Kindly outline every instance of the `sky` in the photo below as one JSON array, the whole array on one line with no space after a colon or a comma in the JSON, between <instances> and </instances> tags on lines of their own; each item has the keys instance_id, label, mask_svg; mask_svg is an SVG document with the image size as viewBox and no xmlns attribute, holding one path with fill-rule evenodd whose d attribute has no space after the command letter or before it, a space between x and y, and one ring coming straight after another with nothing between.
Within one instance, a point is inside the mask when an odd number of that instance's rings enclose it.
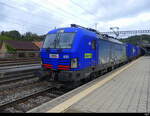
<instances>
[{"instance_id":1,"label":"sky","mask_svg":"<svg viewBox=\"0 0 150 116\"><path fill-rule=\"evenodd\" d=\"M70 24L78 24L82 26L93 28L95 28L101 32L110 31L110 27L119 27L119 30L131 30L146 29L150 29L150 0L0 0L0 31L4 30L7 31L13 30L17 30L22 33L29 32L31 32L36 33L40 35L45 34L49 31L55 28L66 27L70 26ZM97 23L97 28L96 26Z\"/></svg>"}]
</instances>

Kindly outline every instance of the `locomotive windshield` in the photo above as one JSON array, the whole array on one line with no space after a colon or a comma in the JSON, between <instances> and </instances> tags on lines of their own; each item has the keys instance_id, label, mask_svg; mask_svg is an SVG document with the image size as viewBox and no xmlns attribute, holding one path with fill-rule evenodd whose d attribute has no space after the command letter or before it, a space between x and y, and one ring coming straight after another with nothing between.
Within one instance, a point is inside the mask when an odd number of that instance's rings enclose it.
<instances>
[{"instance_id":1,"label":"locomotive windshield","mask_svg":"<svg viewBox=\"0 0 150 116\"><path fill-rule=\"evenodd\" d=\"M47 35L44 43L43 48L65 48L63 49L67 48L71 48L72 46L73 40L75 33L59 33L55 34L49 34Z\"/></svg>"}]
</instances>

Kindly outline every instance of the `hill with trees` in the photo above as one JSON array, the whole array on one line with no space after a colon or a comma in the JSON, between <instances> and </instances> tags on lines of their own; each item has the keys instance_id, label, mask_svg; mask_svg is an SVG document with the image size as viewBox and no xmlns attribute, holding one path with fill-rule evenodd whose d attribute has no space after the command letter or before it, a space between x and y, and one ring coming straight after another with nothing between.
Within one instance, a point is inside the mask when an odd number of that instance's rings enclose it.
<instances>
[{"instance_id":1,"label":"hill with trees","mask_svg":"<svg viewBox=\"0 0 150 116\"><path fill-rule=\"evenodd\" d=\"M26 34L21 34L17 31L15 30L11 30L13 31L2 31L0 35L0 40L14 40L29 41L43 41L43 40L45 37L45 35L40 36L36 34L30 32L24 33Z\"/></svg>"},{"instance_id":2,"label":"hill with trees","mask_svg":"<svg viewBox=\"0 0 150 116\"><path fill-rule=\"evenodd\" d=\"M125 42L130 43L135 45L144 44L142 43L150 44L150 35L138 35L134 36L131 36L125 39L121 39L120 41L124 42L127 43Z\"/></svg>"},{"instance_id":3,"label":"hill with trees","mask_svg":"<svg viewBox=\"0 0 150 116\"><path fill-rule=\"evenodd\" d=\"M17 31L15 30L11 30L13 31L2 31L0 34L0 40L14 40L29 41L43 41L45 37L45 35L42 35L40 36L36 34L30 32L24 33L26 34L21 34ZM144 43L150 43L150 35L135 35L137 36L133 36L123 39L119 40L121 41L127 43L125 42L137 45Z\"/></svg>"}]
</instances>

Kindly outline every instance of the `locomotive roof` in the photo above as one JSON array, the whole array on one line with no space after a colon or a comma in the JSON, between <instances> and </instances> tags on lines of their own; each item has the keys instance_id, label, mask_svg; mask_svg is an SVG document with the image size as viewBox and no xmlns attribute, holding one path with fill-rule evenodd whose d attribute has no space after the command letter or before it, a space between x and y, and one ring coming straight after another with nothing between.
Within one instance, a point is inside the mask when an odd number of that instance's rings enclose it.
<instances>
[{"instance_id":1,"label":"locomotive roof","mask_svg":"<svg viewBox=\"0 0 150 116\"><path fill-rule=\"evenodd\" d=\"M89 28L89 31L87 27L87 30L86 28L78 27L66 27L64 28L60 28L49 31L48 34L55 33L56 33L61 30L64 30L64 32L83 32L89 35L98 37L98 38L109 41L120 44L124 44L122 42L118 40L111 36L109 36L105 34L100 34L100 32L96 32L93 28L93 30Z\"/></svg>"}]
</instances>

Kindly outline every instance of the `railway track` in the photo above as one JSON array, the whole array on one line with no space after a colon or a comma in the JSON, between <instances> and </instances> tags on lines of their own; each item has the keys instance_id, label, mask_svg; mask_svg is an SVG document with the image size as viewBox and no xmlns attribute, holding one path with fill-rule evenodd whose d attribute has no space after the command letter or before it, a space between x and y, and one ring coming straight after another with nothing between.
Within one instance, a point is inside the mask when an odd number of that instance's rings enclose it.
<instances>
[{"instance_id":1,"label":"railway track","mask_svg":"<svg viewBox=\"0 0 150 116\"><path fill-rule=\"evenodd\" d=\"M28 69L28 65L27 67L27 70L21 69L23 70L18 70L20 69L18 66L14 72L11 68L8 72L6 71L3 76L0 75L0 108L0 112L13 112L11 113L18 112L26 112L36 107L65 93L64 90L59 90L48 82L40 81L38 77L35 77L35 74L34 74L39 68ZM1 70L0 70L0 73L1 75L3 71ZM7 66L6 69L4 68L2 69L6 70L7 70ZM14 66L13 67L14 69Z\"/></svg>"},{"instance_id":2,"label":"railway track","mask_svg":"<svg viewBox=\"0 0 150 116\"><path fill-rule=\"evenodd\" d=\"M50 82L39 81L39 78L34 76L34 72L39 69L34 69L32 70L26 70L14 72L11 72L5 75L5 78L0 78L0 112L5 113L18 113L16 112L24 113L47 102L56 98L68 92L73 89L68 90L60 89L58 89L56 88L60 86L53 86L55 85L48 83ZM87 80L84 84L88 82L90 80Z\"/></svg>"},{"instance_id":3,"label":"railway track","mask_svg":"<svg viewBox=\"0 0 150 116\"><path fill-rule=\"evenodd\" d=\"M14 83L15 82L15 78L13 84L14 85L7 84L8 86L6 87L6 82L5 85L4 83L5 87L0 86L0 112L5 113L16 113L18 112L23 113L27 112L32 109L41 105L62 95L72 90L73 89L67 90L61 89L57 89L57 86L53 86L55 85L48 83L50 82L39 81L37 77L37 80L36 78L30 79L32 78L24 78L24 81L20 79L18 80L18 84ZM89 82L89 80L86 82L82 84ZM22 82L19 82L20 81Z\"/></svg>"},{"instance_id":4,"label":"railway track","mask_svg":"<svg viewBox=\"0 0 150 116\"><path fill-rule=\"evenodd\" d=\"M29 68L36 66L40 66L40 64L25 64L27 65L22 65L10 66L0 67L0 74L2 71L6 72L11 69L17 69L26 68L31 67Z\"/></svg>"},{"instance_id":5,"label":"railway track","mask_svg":"<svg viewBox=\"0 0 150 116\"><path fill-rule=\"evenodd\" d=\"M35 71L31 72L33 71L26 72L28 71L22 71L24 72L17 73L13 73L4 80L0 80L0 112L7 113L18 113L16 112L24 113L47 102L64 94L68 92L73 89L68 90L60 89L56 89L57 87L59 88L59 85L55 86L52 83L41 81L33 75L31 74ZM85 84L84 82L83 84Z\"/></svg>"},{"instance_id":6,"label":"railway track","mask_svg":"<svg viewBox=\"0 0 150 116\"><path fill-rule=\"evenodd\" d=\"M0 91L0 112L8 113L9 112L13 113L18 112L26 112L38 106L55 98L59 96L64 94L66 92L63 90L59 90L55 88L54 87L49 85L49 83L45 82L36 82L31 85L27 85L16 89L15 88L11 90Z\"/></svg>"},{"instance_id":7,"label":"railway track","mask_svg":"<svg viewBox=\"0 0 150 116\"><path fill-rule=\"evenodd\" d=\"M0 67L13 66L23 65L32 64L39 64L40 63L40 59L30 59L26 60L22 60L8 61L1 61L0 59Z\"/></svg>"},{"instance_id":8,"label":"railway track","mask_svg":"<svg viewBox=\"0 0 150 116\"><path fill-rule=\"evenodd\" d=\"M9 73L6 75L4 76L6 77L0 78L0 87L3 85L10 85L8 84L19 82L17 81L27 80L31 79L36 78L34 73L35 73L36 70L26 70L28 71L23 71L15 73L15 71L13 74L13 72L9 74Z\"/></svg>"},{"instance_id":9,"label":"railway track","mask_svg":"<svg viewBox=\"0 0 150 116\"><path fill-rule=\"evenodd\" d=\"M29 65L14 66L8 67L0 67L0 90L2 86L10 86L18 83L23 81L34 80L39 80L39 78L37 77L35 77L35 73L40 69L40 66L36 64L37 65L31 64ZM22 82L21 84L23 84Z\"/></svg>"},{"instance_id":10,"label":"railway track","mask_svg":"<svg viewBox=\"0 0 150 116\"><path fill-rule=\"evenodd\" d=\"M27 60L25 61L32 60L40 60L40 58L34 58L30 57L32 58L0 58L0 62L7 62L20 61L24 61Z\"/></svg>"}]
</instances>

